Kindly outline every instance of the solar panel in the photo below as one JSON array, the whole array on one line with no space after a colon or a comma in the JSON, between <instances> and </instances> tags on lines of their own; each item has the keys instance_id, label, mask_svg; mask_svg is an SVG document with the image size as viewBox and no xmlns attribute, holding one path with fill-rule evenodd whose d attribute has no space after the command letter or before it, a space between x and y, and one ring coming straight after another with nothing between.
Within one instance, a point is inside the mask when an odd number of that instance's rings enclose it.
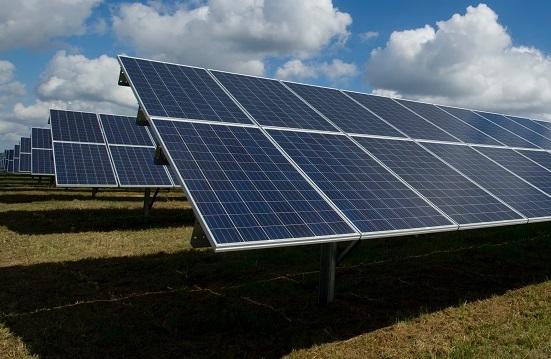
<instances>
[{"instance_id":1,"label":"solar panel","mask_svg":"<svg viewBox=\"0 0 551 359\"><path fill-rule=\"evenodd\" d=\"M14 173L14 149L11 149L7 150L7 172L12 173Z\"/></svg>"},{"instance_id":2,"label":"solar panel","mask_svg":"<svg viewBox=\"0 0 551 359\"><path fill-rule=\"evenodd\" d=\"M21 137L20 143L21 147L20 149L21 153L31 153L31 138L29 137Z\"/></svg>"},{"instance_id":3,"label":"solar panel","mask_svg":"<svg viewBox=\"0 0 551 359\"><path fill-rule=\"evenodd\" d=\"M30 173L31 171L31 153L22 153L20 154L19 163L19 172L24 173Z\"/></svg>"},{"instance_id":4,"label":"solar panel","mask_svg":"<svg viewBox=\"0 0 551 359\"><path fill-rule=\"evenodd\" d=\"M516 221L526 221L520 215L483 189L443 162L413 141L407 141L357 137L358 142L399 176L412 186L460 225L465 227L476 226L480 227L484 224L496 225L501 222Z\"/></svg>"},{"instance_id":5,"label":"solar panel","mask_svg":"<svg viewBox=\"0 0 551 359\"><path fill-rule=\"evenodd\" d=\"M501 145L500 143L486 134L453 116L433 104L429 104L398 99L395 100L412 110L430 122L437 125L441 128L450 133L465 143L474 144Z\"/></svg>"},{"instance_id":6,"label":"solar panel","mask_svg":"<svg viewBox=\"0 0 551 359\"><path fill-rule=\"evenodd\" d=\"M127 77L132 78L131 84L139 94L138 100L149 116L154 116L195 119L212 121L240 123L252 123L235 103L211 77L206 70L191 67L187 67L120 56L120 62Z\"/></svg>"},{"instance_id":7,"label":"solar panel","mask_svg":"<svg viewBox=\"0 0 551 359\"><path fill-rule=\"evenodd\" d=\"M281 245L289 242L298 243L322 242L332 240L359 239L359 235L336 210L327 203L258 128L151 119L152 124L158 132L167 155L177 170L183 187L213 245L216 249Z\"/></svg>"},{"instance_id":8,"label":"solar panel","mask_svg":"<svg viewBox=\"0 0 551 359\"><path fill-rule=\"evenodd\" d=\"M117 184L111 163L108 156L106 144L78 143L58 142L54 140L53 146L56 186L116 187Z\"/></svg>"},{"instance_id":9,"label":"solar panel","mask_svg":"<svg viewBox=\"0 0 551 359\"><path fill-rule=\"evenodd\" d=\"M541 121L533 120L516 116L507 115L506 117L520 125L526 127L544 137L551 140L551 129L541 124Z\"/></svg>"},{"instance_id":10,"label":"solar panel","mask_svg":"<svg viewBox=\"0 0 551 359\"><path fill-rule=\"evenodd\" d=\"M50 128L37 128L33 127L31 130L31 148L51 149L52 147L51 141L52 141Z\"/></svg>"},{"instance_id":11,"label":"solar panel","mask_svg":"<svg viewBox=\"0 0 551 359\"><path fill-rule=\"evenodd\" d=\"M55 172L53 163L53 151L50 149L45 149L38 148L32 149L31 164L31 175L46 175L51 176L55 175Z\"/></svg>"},{"instance_id":12,"label":"solar panel","mask_svg":"<svg viewBox=\"0 0 551 359\"><path fill-rule=\"evenodd\" d=\"M501 143L507 146L523 148L537 148L537 146L524 139L486 119L472 111L464 109L450 107L438 105L442 109L472 126L487 134Z\"/></svg>"},{"instance_id":13,"label":"solar panel","mask_svg":"<svg viewBox=\"0 0 551 359\"><path fill-rule=\"evenodd\" d=\"M530 220L551 219L551 197L540 191L489 159L469 146L432 143L423 143L423 145L481 186L491 192Z\"/></svg>"},{"instance_id":14,"label":"solar panel","mask_svg":"<svg viewBox=\"0 0 551 359\"><path fill-rule=\"evenodd\" d=\"M337 129L291 92L281 83L275 80L215 71L210 71L259 124L263 126L289 127L330 131L334 131Z\"/></svg>"},{"instance_id":15,"label":"solar panel","mask_svg":"<svg viewBox=\"0 0 551 359\"><path fill-rule=\"evenodd\" d=\"M20 145L18 144L17 143L14 147L13 166L13 173L19 173L19 169L20 153Z\"/></svg>"},{"instance_id":16,"label":"solar panel","mask_svg":"<svg viewBox=\"0 0 551 359\"><path fill-rule=\"evenodd\" d=\"M427 232L430 228L435 229L458 227L372 158L363 150L346 136L317 133L269 130L268 132L285 151L313 181L361 231L363 236L374 236L392 232L412 233L419 230Z\"/></svg>"},{"instance_id":17,"label":"solar panel","mask_svg":"<svg viewBox=\"0 0 551 359\"><path fill-rule=\"evenodd\" d=\"M504 128L518 136L528 141L538 147L547 149L551 149L551 140L548 139L524 126L519 124L505 116L499 114L483 112L479 111L474 111L478 114L482 116L488 120Z\"/></svg>"},{"instance_id":18,"label":"solar panel","mask_svg":"<svg viewBox=\"0 0 551 359\"><path fill-rule=\"evenodd\" d=\"M297 83L285 82L293 91L314 107L340 129L346 133L366 134L396 137L404 137L404 135L394 128L338 90L300 84Z\"/></svg>"},{"instance_id":19,"label":"solar panel","mask_svg":"<svg viewBox=\"0 0 551 359\"><path fill-rule=\"evenodd\" d=\"M517 151L526 157L542 166L551 171L551 153L550 153L546 151L526 150L522 149Z\"/></svg>"},{"instance_id":20,"label":"solar panel","mask_svg":"<svg viewBox=\"0 0 551 359\"><path fill-rule=\"evenodd\" d=\"M52 137L53 141L63 141L83 143L105 143L98 119L95 113L59 110L51 109L50 112L50 118Z\"/></svg>"},{"instance_id":21,"label":"solar panel","mask_svg":"<svg viewBox=\"0 0 551 359\"><path fill-rule=\"evenodd\" d=\"M105 132L105 139L108 144L128 145L153 147L155 145L146 126L137 126L135 117L122 116L105 114L99 114L101 123Z\"/></svg>"},{"instance_id":22,"label":"solar panel","mask_svg":"<svg viewBox=\"0 0 551 359\"><path fill-rule=\"evenodd\" d=\"M343 92L400 130L408 136L417 139L427 139L432 140L457 142L458 139L445 132L441 129L432 124L390 98L370 95L359 93L345 91Z\"/></svg>"}]
</instances>

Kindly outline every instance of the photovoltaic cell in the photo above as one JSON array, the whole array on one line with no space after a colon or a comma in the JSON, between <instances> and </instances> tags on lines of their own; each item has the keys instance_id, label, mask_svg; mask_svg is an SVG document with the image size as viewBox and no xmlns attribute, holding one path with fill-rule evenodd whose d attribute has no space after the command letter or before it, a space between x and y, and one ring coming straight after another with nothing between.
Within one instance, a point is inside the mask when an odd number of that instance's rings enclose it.
<instances>
[{"instance_id":1,"label":"photovoltaic cell","mask_svg":"<svg viewBox=\"0 0 551 359\"><path fill-rule=\"evenodd\" d=\"M107 143L110 144L131 145L140 146L155 146L148 132L147 126L137 126L135 117L122 116L105 114L99 114L100 120L104 130Z\"/></svg>"},{"instance_id":2,"label":"photovoltaic cell","mask_svg":"<svg viewBox=\"0 0 551 359\"><path fill-rule=\"evenodd\" d=\"M439 105L439 107L462 120L463 121L485 133L505 145L513 147L537 148L537 146L486 119L472 111L464 109L442 106Z\"/></svg>"},{"instance_id":3,"label":"photovoltaic cell","mask_svg":"<svg viewBox=\"0 0 551 359\"><path fill-rule=\"evenodd\" d=\"M107 187L116 187L117 184L109 158L105 144L96 144L74 143L59 142L53 141L53 150L55 155L56 185L61 186L74 186Z\"/></svg>"},{"instance_id":4,"label":"photovoltaic cell","mask_svg":"<svg viewBox=\"0 0 551 359\"><path fill-rule=\"evenodd\" d=\"M548 139L551 139L551 128L548 128L542 125L541 126L541 122L534 120L529 119L515 116L507 115L506 117L520 125L524 126L544 137Z\"/></svg>"},{"instance_id":5,"label":"photovoltaic cell","mask_svg":"<svg viewBox=\"0 0 551 359\"><path fill-rule=\"evenodd\" d=\"M113 160L120 186L151 187L172 187L173 185L171 180L165 169L165 166L159 165L155 165L153 161L155 151L155 147L126 146L110 145L109 149L112 155Z\"/></svg>"},{"instance_id":6,"label":"photovoltaic cell","mask_svg":"<svg viewBox=\"0 0 551 359\"><path fill-rule=\"evenodd\" d=\"M51 149L52 147L51 130L48 128L34 128L34 126L31 130L31 148Z\"/></svg>"},{"instance_id":7,"label":"photovoltaic cell","mask_svg":"<svg viewBox=\"0 0 551 359\"><path fill-rule=\"evenodd\" d=\"M502 115L497 114L478 111L474 111L478 114L482 116L488 120L508 130L518 136L522 138L539 147L547 149L551 149L551 140L548 139L535 132L524 126Z\"/></svg>"},{"instance_id":8,"label":"photovoltaic cell","mask_svg":"<svg viewBox=\"0 0 551 359\"><path fill-rule=\"evenodd\" d=\"M31 164L31 175L55 175L54 165L53 158L53 153L52 149L43 149L38 148L32 149Z\"/></svg>"},{"instance_id":9,"label":"photovoltaic cell","mask_svg":"<svg viewBox=\"0 0 551 359\"><path fill-rule=\"evenodd\" d=\"M216 71L211 72L260 125L266 126L287 127L332 131L336 131L337 129L286 88L283 84L275 80L267 79Z\"/></svg>"},{"instance_id":10,"label":"photovoltaic cell","mask_svg":"<svg viewBox=\"0 0 551 359\"><path fill-rule=\"evenodd\" d=\"M20 153L31 153L31 138L29 137L21 137L20 143L21 147L20 151L22 152Z\"/></svg>"},{"instance_id":11,"label":"photovoltaic cell","mask_svg":"<svg viewBox=\"0 0 551 359\"><path fill-rule=\"evenodd\" d=\"M377 162L346 136L317 133L269 130L270 135L314 182L365 235L389 231L408 231L454 225L450 221Z\"/></svg>"},{"instance_id":12,"label":"photovoltaic cell","mask_svg":"<svg viewBox=\"0 0 551 359\"><path fill-rule=\"evenodd\" d=\"M396 99L396 101L412 110L427 120L452 134L465 143L474 144L501 145L500 143L491 137L446 112L435 105L404 100Z\"/></svg>"},{"instance_id":13,"label":"photovoltaic cell","mask_svg":"<svg viewBox=\"0 0 551 359\"><path fill-rule=\"evenodd\" d=\"M50 109L50 121L53 141L65 141L91 143L105 143L101 130L97 116L95 113L91 113Z\"/></svg>"},{"instance_id":14,"label":"photovoltaic cell","mask_svg":"<svg viewBox=\"0 0 551 359\"><path fill-rule=\"evenodd\" d=\"M305 85L296 83L286 82L285 84L306 101L314 107L343 131L349 133L366 134L395 137L405 137L404 135L388 124L361 106L344 94L338 90L326 88Z\"/></svg>"},{"instance_id":15,"label":"photovoltaic cell","mask_svg":"<svg viewBox=\"0 0 551 359\"><path fill-rule=\"evenodd\" d=\"M393 171L460 225L477 225L492 222L521 220L522 216L515 212L491 195L413 141L390 140L384 139L357 137L357 141Z\"/></svg>"},{"instance_id":16,"label":"photovoltaic cell","mask_svg":"<svg viewBox=\"0 0 551 359\"><path fill-rule=\"evenodd\" d=\"M542 166L551 171L551 153L544 151L526 150L522 149L524 150L516 150L520 153L526 157Z\"/></svg>"},{"instance_id":17,"label":"photovoltaic cell","mask_svg":"<svg viewBox=\"0 0 551 359\"><path fill-rule=\"evenodd\" d=\"M416 139L422 139L458 142L457 139L414 113L390 98L370 95L345 91L345 93L376 114L403 132L410 137Z\"/></svg>"},{"instance_id":18,"label":"photovoltaic cell","mask_svg":"<svg viewBox=\"0 0 551 359\"><path fill-rule=\"evenodd\" d=\"M22 153L20 154L19 163L19 172L24 173L30 173L31 171L31 153Z\"/></svg>"},{"instance_id":19,"label":"photovoltaic cell","mask_svg":"<svg viewBox=\"0 0 551 359\"><path fill-rule=\"evenodd\" d=\"M162 139L166 152L178 170L182 183L186 188L188 197L198 213L199 218L205 225L205 230L218 249L229 244L233 247L240 245L274 245L278 242L290 240L295 243L327 240L346 237L359 239L359 235L346 222L299 173L258 128L162 120L153 118L151 122Z\"/></svg>"},{"instance_id":20,"label":"photovoltaic cell","mask_svg":"<svg viewBox=\"0 0 551 359\"><path fill-rule=\"evenodd\" d=\"M551 198L545 194L503 168L469 146L431 143L423 143L424 146L467 176L514 208L530 220L543 218L551 216Z\"/></svg>"},{"instance_id":21,"label":"photovoltaic cell","mask_svg":"<svg viewBox=\"0 0 551 359\"><path fill-rule=\"evenodd\" d=\"M520 153L508 148L496 148L476 147L476 149L516 174L547 193L551 195L551 181L548 180L551 178L551 172L545 168L534 162L529 160Z\"/></svg>"},{"instance_id":22,"label":"photovoltaic cell","mask_svg":"<svg viewBox=\"0 0 551 359\"><path fill-rule=\"evenodd\" d=\"M137 93L138 98L149 116L155 116L192 119L237 123L251 123L244 113L212 78L206 70L190 67L138 59L123 56L119 56L119 60L127 77L132 79L131 83Z\"/></svg>"}]
</instances>

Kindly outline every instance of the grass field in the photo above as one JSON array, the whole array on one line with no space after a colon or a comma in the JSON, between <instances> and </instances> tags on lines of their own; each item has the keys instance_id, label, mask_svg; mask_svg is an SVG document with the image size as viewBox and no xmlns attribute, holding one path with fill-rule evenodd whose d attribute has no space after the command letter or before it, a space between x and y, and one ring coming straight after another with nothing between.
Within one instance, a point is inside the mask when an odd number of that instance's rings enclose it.
<instances>
[{"instance_id":1,"label":"grass field","mask_svg":"<svg viewBox=\"0 0 551 359\"><path fill-rule=\"evenodd\" d=\"M317 306L320 246L315 245L290 248L223 253L191 248L189 241L194 221L193 214L180 190L161 191L145 225L142 217L143 191L101 189L94 200L90 189L66 189L49 187L49 182L28 176L0 175L0 358L400 358L551 358L551 223L363 241L336 270L336 300L328 306Z\"/></svg>"}]
</instances>

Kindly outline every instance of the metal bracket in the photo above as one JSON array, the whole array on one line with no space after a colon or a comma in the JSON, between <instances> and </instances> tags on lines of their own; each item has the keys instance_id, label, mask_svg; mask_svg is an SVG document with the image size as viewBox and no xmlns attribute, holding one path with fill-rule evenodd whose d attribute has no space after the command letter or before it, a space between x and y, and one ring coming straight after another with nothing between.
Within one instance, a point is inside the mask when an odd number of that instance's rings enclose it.
<instances>
[{"instance_id":1,"label":"metal bracket","mask_svg":"<svg viewBox=\"0 0 551 359\"><path fill-rule=\"evenodd\" d=\"M190 243L193 248L207 248L211 247L211 245L202 227L197 219L196 218L195 222L191 237Z\"/></svg>"},{"instance_id":2,"label":"metal bracket","mask_svg":"<svg viewBox=\"0 0 551 359\"><path fill-rule=\"evenodd\" d=\"M138 110L136 118L136 124L140 126L148 126L150 125L141 107L139 107Z\"/></svg>"},{"instance_id":3,"label":"metal bracket","mask_svg":"<svg viewBox=\"0 0 551 359\"><path fill-rule=\"evenodd\" d=\"M169 163L164 154L161 147L158 145L157 144L155 151L154 160L154 164L159 165L169 165Z\"/></svg>"},{"instance_id":4,"label":"metal bracket","mask_svg":"<svg viewBox=\"0 0 551 359\"><path fill-rule=\"evenodd\" d=\"M118 81L118 85L121 86L130 86L125 74L124 73L121 68Z\"/></svg>"}]
</instances>

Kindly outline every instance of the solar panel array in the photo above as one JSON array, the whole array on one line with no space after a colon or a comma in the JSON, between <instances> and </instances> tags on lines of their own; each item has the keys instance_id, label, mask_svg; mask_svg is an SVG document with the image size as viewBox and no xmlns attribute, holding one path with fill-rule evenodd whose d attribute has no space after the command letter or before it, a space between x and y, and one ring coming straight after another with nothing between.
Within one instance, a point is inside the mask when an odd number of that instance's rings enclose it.
<instances>
[{"instance_id":1,"label":"solar panel array","mask_svg":"<svg viewBox=\"0 0 551 359\"><path fill-rule=\"evenodd\" d=\"M33 127L31 130L31 174L40 176L44 175L49 176L54 176L55 174L53 158L53 153L51 135L51 128L39 128Z\"/></svg>"},{"instance_id":2,"label":"solar panel array","mask_svg":"<svg viewBox=\"0 0 551 359\"><path fill-rule=\"evenodd\" d=\"M136 119L132 117L50 109L50 119L53 148L55 179L57 186L72 187L154 187L158 188L175 186L166 166L158 166L153 163L155 146L147 128L135 124Z\"/></svg>"},{"instance_id":3,"label":"solar panel array","mask_svg":"<svg viewBox=\"0 0 551 359\"><path fill-rule=\"evenodd\" d=\"M551 152L551 124L541 121L397 99L165 63L119 55L121 70L132 88L156 138L160 144L213 247L217 250L228 250L335 241L523 223L551 219Z\"/></svg>"},{"instance_id":4,"label":"solar panel array","mask_svg":"<svg viewBox=\"0 0 551 359\"><path fill-rule=\"evenodd\" d=\"M19 168L19 172L24 173L31 173L31 137L21 137L20 144L20 153Z\"/></svg>"}]
</instances>

